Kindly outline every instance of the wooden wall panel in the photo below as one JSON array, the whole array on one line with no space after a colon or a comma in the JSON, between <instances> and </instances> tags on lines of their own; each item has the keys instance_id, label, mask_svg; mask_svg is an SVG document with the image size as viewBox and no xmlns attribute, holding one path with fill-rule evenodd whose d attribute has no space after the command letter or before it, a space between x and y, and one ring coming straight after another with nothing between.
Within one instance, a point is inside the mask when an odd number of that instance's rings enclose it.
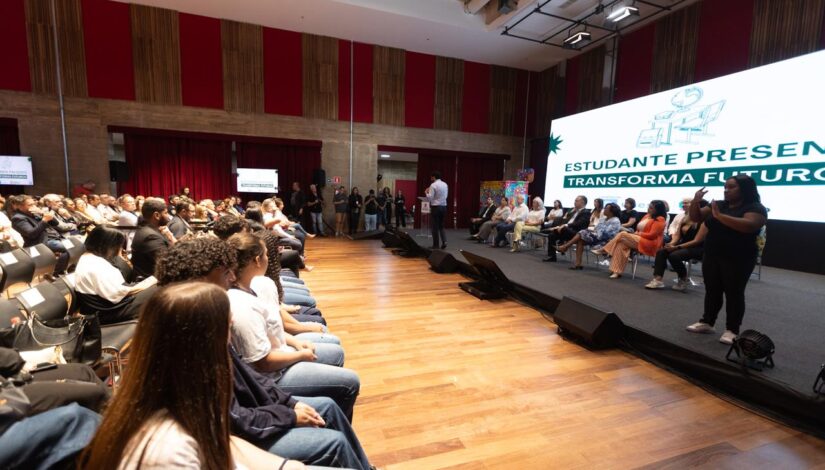
<instances>
[{"instance_id":1,"label":"wooden wall panel","mask_svg":"<svg viewBox=\"0 0 825 470\"><path fill-rule=\"evenodd\" d=\"M55 54L50 6L49 0L26 0L26 21L28 36L29 63L32 89L33 93L52 94L57 94L57 84L55 64Z\"/></svg>"},{"instance_id":2,"label":"wooden wall panel","mask_svg":"<svg viewBox=\"0 0 825 470\"><path fill-rule=\"evenodd\" d=\"M516 92L516 84L517 70L511 68L493 65L491 69L489 132L493 134L511 135L513 132Z\"/></svg>"},{"instance_id":3,"label":"wooden wall panel","mask_svg":"<svg viewBox=\"0 0 825 470\"><path fill-rule=\"evenodd\" d=\"M606 47L603 45L585 53L580 56L578 107L578 112L586 111L592 109L608 104L606 99L608 94L603 86L604 80L604 72Z\"/></svg>"},{"instance_id":4,"label":"wooden wall panel","mask_svg":"<svg viewBox=\"0 0 825 470\"><path fill-rule=\"evenodd\" d=\"M76 97L88 97L86 73L84 39L81 0L64 0L55 2L55 12L57 20L57 30L60 53L62 86L65 95Z\"/></svg>"},{"instance_id":5,"label":"wooden wall panel","mask_svg":"<svg viewBox=\"0 0 825 470\"><path fill-rule=\"evenodd\" d=\"M136 100L145 102L161 104L181 104L181 86L180 47L178 15L175 11L132 4L131 9L131 21Z\"/></svg>"},{"instance_id":6,"label":"wooden wall panel","mask_svg":"<svg viewBox=\"0 0 825 470\"><path fill-rule=\"evenodd\" d=\"M303 52L303 108L305 117L325 119L338 119L338 40L334 38L303 34L302 40Z\"/></svg>"},{"instance_id":7,"label":"wooden wall panel","mask_svg":"<svg viewBox=\"0 0 825 470\"><path fill-rule=\"evenodd\" d=\"M651 88L651 93L662 91L682 86L693 82L696 58L701 3L696 3L665 17L656 24L653 58Z\"/></svg>"},{"instance_id":8,"label":"wooden wall panel","mask_svg":"<svg viewBox=\"0 0 825 470\"><path fill-rule=\"evenodd\" d=\"M538 74L533 74L534 82L530 84L530 88L536 90L535 95L537 100L529 105L535 107L535 127L533 131L533 135L540 136L545 136L549 134L550 130L551 121L564 113L565 97L565 81L564 77L559 76L559 70L557 65Z\"/></svg>"},{"instance_id":9,"label":"wooden wall panel","mask_svg":"<svg viewBox=\"0 0 825 470\"><path fill-rule=\"evenodd\" d=\"M434 127L438 129L461 130L461 107L463 95L463 60L437 56L436 61Z\"/></svg>"},{"instance_id":10,"label":"wooden wall panel","mask_svg":"<svg viewBox=\"0 0 825 470\"><path fill-rule=\"evenodd\" d=\"M264 111L264 72L262 27L254 25L226 20L221 20L221 29L224 102L225 109L229 111L260 113Z\"/></svg>"},{"instance_id":11,"label":"wooden wall panel","mask_svg":"<svg viewBox=\"0 0 825 470\"><path fill-rule=\"evenodd\" d=\"M405 75L405 66L406 58L404 50L379 46L373 46L373 118L375 123L396 126L403 126L405 113L404 103Z\"/></svg>"},{"instance_id":12,"label":"wooden wall panel","mask_svg":"<svg viewBox=\"0 0 825 470\"><path fill-rule=\"evenodd\" d=\"M825 0L755 0L750 45L749 66L754 67L786 59L817 50L821 33L825 34L823 27L823 10L825 10Z\"/></svg>"}]
</instances>

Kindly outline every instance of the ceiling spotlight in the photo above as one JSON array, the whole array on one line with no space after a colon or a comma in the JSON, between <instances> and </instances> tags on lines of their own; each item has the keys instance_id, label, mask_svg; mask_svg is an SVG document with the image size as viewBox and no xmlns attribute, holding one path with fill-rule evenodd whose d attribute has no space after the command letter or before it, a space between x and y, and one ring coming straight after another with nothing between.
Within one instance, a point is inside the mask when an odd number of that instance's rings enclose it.
<instances>
[{"instance_id":1,"label":"ceiling spotlight","mask_svg":"<svg viewBox=\"0 0 825 470\"><path fill-rule=\"evenodd\" d=\"M585 31L580 31L569 36L563 41L563 47L567 49L579 49L585 46L591 42L592 36L590 32L583 30Z\"/></svg>"},{"instance_id":2,"label":"ceiling spotlight","mask_svg":"<svg viewBox=\"0 0 825 470\"><path fill-rule=\"evenodd\" d=\"M380 154L380 157L383 158L391 158L391 155L389 154Z\"/></svg>"},{"instance_id":3,"label":"ceiling spotlight","mask_svg":"<svg viewBox=\"0 0 825 470\"><path fill-rule=\"evenodd\" d=\"M606 18L607 21L615 23L618 23L629 18L633 16L638 17L640 16L640 12L638 7L630 5L626 5L613 10Z\"/></svg>"}]
</instances>

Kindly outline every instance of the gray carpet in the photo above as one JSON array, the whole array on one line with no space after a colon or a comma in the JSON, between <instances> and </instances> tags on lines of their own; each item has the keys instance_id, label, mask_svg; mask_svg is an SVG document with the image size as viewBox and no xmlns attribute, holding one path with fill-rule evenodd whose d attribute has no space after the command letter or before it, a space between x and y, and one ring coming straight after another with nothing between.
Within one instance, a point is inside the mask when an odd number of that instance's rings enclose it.
<instances>
[{"instance_id":1,"label":"gray carpet","mask_svg":"<svg viewBox=\"0 0 825 470\"><path fill-rule=\"evenodd\" d=\"M543 263L544 249L510 253L508 248L495 249L467 240L467 230L452 230L447 232L448 244L447 251L461 261L465 261L458 250L463 249L494 260L511 281L558 298L568 295L580 298L604 309L614 311L627 325L680 346L724 362L729 347L718 342L718 337L724 330L724 307L717 322L715 335L699 335L686 332L685 326L699 320L702 315L704 290L702 286L691 287L685 294L668 289L651 291L643 288L652 276L652 262L640 261L636 279L631 280L629 271L619 280L608 279L607 267L594 265L594 255L581 271L571 271L571 257L560 256L557 263ZM813 394L812 385L825 358L825 276L796 272L763 266L761 280L752 277L746 292L747 309L742 329L754 329L768 335L776 345L775 368L762 372L771 380L778 381L804 394ZM432 239L417 236L412 230L413 238L423 247L429 248ZM693 268L692 277L701 282L701 264ZM668 270L665 275L666 285L670 285L676 274Z\"/></svg>"}]
</instances>

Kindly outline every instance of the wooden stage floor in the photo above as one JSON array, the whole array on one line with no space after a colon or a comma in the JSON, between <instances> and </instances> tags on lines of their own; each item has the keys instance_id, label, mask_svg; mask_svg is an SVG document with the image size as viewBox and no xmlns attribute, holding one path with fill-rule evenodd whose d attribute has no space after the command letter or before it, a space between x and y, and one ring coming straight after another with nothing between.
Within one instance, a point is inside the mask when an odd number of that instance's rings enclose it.
<instances>
[{"instance_id":1,"label":"wooden stage floor","mask_svg":"<svg viewBox=\"0 0 825 470\"><path fill-rule=\"evenodd\" d=\"M593 352L559 338L554 325L535 310L512 301L481 302L456 287L463 275L433 273L424 259L395 257L378 242L317 238L308 242L307 253L315 270L302 274L335 334L340 336L346 351L346 363L361 376L362 388L355 412L354 426L373 464L386 469L447 469L649 468L825 468L825 441L780 425L719 398L686 381L621 350Z\"/></svg>"}]
</instances>

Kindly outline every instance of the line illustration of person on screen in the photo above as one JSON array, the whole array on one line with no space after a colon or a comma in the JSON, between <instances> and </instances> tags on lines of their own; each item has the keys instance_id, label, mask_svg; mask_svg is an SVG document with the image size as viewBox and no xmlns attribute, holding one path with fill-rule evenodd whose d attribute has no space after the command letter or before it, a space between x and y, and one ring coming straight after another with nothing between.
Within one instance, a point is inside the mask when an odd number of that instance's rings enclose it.
<instances>
[{"instance_id":1,"label":"line illustration of person on screen","mask_svg":"<svg viewBox=\"0 0 825 470\"><path fill-rule=\"evenodd\" d=\"M697 105L704 95L702 88L696 86L692 86L679 91L671 98L671 102L675 109L660 112L655 115L651 122L651 128L642 130L639 135L636 144L638 148L656 148L666 145L671 145L676 142L694 144L699 142L694 140L694 136L709 135L708 130L709 125L718 118L727 100L721 100L708 105Z\"/></svg>"}]
</instances>

